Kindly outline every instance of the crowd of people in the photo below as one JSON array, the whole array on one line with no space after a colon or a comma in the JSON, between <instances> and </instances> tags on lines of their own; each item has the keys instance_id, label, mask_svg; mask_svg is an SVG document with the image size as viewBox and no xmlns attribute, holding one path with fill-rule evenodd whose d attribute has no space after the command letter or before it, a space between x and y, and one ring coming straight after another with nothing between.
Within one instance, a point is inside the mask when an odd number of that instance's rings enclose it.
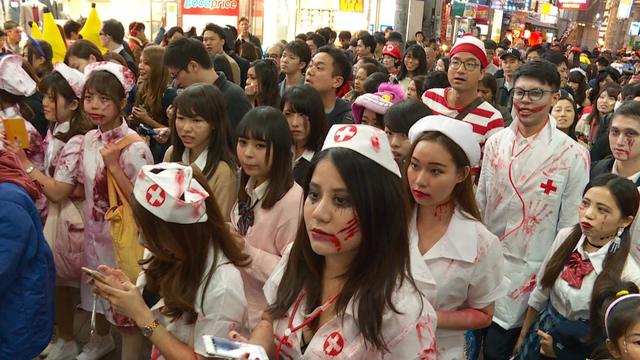
<instances>
[{"instance_id":1,"label":"crowd of people","mask_svg":"<svg viewBox=\"0 0 640 360\"><path fill-rule=\"evenodd\" d=\"M0 359L97 360L115 350L114 332L121 338L121 359L203 359L213 356L203 337L208 335L262 346L270 358L281 359L640 359L640 227L635 220L640 200L640 60L634 53L582 48L556 42L533 46L461 36L448 51L419 32L408 42L398 33L339 32L326 27L264 48L243 17L237 27L208 24L202 30L162 29L152 42L147 39L143 22L125 26L113 18L102 23L99 45L80 37L73 20L63 27L68 46L63 62L53 63L51 46L44 40L20 41L20 28L5 22L0 72ZM73 329L77 306L91 314L91 336L82 349Z\"/></svg>"}]
</instances>

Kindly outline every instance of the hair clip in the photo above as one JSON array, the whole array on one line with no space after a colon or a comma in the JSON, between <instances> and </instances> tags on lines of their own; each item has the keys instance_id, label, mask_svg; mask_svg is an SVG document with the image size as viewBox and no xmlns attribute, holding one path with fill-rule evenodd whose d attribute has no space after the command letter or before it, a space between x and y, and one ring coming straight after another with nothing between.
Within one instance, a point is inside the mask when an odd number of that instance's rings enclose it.
<instances>
[{"instance_id":1,"label":"hair clip","mask_svg":"<svg viewBox=\"0 0 640 360\"><path fill-rule=\"evenodd\" d=\"M622 290L618 292L617 291L616 296L617 298L623 296L628 295L630 294L628 290Z\"/></svg>"},{"instance_id":2,"label":"hair clip","mask_svg":"<svg viewBox=\"0 0 640 360\"><path fill-rule=\"evenodd\" d=\"M38 51L43 58L47 58L45 57L45 53L38 40L34 39L31 35L27 34L27 36L31 43L33 43L36 47Z\"/></svg>"}]
</instances>

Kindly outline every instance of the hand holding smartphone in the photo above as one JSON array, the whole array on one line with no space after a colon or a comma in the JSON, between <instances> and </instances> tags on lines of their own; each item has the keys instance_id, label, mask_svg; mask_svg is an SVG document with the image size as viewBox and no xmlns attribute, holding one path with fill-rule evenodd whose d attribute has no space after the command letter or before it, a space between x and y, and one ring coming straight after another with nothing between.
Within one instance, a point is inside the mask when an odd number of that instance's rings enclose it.
<instances>
[{"instance_id":1,"label":"hand holding smartphone","mask_svg":"<svg viewBox=\"0 0 640 360\"><path fill-rule=\"evenodd\" d=\"M99 271L84 267L80 269L87 274L87 275L93 279L102 283L110 286L106 280L106 279L105 275L100 272Z\"/></svg>"},{"instance_id":2,"label":"hand holding smartphone","mask_svg":"<svg viewBox=\"0 0 640 360\"><path fill-rule=\"evenodd\" d=\"M247 353L251 354L248 358L252 359L267 360L269 359L264 348L258 345L238 342L219 337L208 335L202 336L207 354L208 355L217 358L229 360L240 358Z\"/></svg>"}]
</instances>

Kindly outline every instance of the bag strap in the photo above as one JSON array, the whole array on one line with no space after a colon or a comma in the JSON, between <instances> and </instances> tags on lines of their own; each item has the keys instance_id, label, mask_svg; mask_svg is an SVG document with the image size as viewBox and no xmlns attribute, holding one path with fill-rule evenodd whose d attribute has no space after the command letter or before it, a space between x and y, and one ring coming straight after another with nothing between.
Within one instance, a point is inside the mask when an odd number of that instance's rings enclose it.
<instances>
[{"instance_id":1,"label":"bag strap","mask_svg":"<svg viewBox=\"0 0 640 360\"><path fill-rule=\"evenodd\" d=\"M474 110L481 105L484 101L481 97L477 97L477 98L465 107L455 118L455 119L460 120L464 120L465 117Z\"/></svg>"},{"instance_id":2,"label":"bag strap","mask_svg":"<svg viewBox=\"0 0 640 360\"><path fill-rule=\"evenodd\" d=\"M127 198L117 184L114 177L108 169L107 171L108 196L109 198L109 206L112 207L118 206L120 204L128 204ZM118 150L121 151L128 146L136 142L145 142L138 134L131 134L118 141L115 145Z\"/></svg>"}]
</instances>

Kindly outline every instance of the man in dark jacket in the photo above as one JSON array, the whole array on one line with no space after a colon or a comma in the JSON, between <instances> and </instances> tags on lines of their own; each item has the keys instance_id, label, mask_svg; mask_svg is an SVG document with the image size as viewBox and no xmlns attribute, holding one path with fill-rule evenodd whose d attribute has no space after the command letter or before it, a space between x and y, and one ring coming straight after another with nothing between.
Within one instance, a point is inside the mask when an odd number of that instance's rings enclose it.
<instances>
[{"instance_id":1,"label":"man in dark jacket","mask_svg":"<svg viewBox=\"0 0 640 360\"><path fill-rule=\"evenodd\" d=\"M52 253L44 237L39 213L34 204L34 200L42 196L40 189L27 175L18 159L10 152L0 150L0 359L31 359L37 357L51 340L55 310L54 306L55 292L55 269Z\"/></svg>"},{"instance_id":2,"label":"man in dark jacket","mask_svg":"<svg viewBox=\"0 0 640 360\"><path fill-rule=\"evenodd\" d=\"M134 60L131 51L127 45L125 48L124 35L124 26L118 21L114 19L111 19L103 22L100 32L100 38L102 45L110 51L117 53L125 59L127 63L127 67L134 73L137 79L139 73L137 65Z\"/></svg>"}]
</instances>

